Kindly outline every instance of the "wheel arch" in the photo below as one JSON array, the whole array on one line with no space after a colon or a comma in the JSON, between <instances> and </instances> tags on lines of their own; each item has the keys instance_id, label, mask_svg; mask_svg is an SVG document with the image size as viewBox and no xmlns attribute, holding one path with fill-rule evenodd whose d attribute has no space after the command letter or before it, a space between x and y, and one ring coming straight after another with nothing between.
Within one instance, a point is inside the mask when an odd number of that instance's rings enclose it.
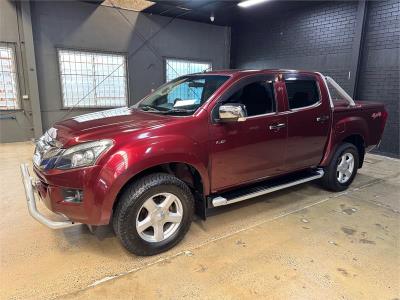
<instances>
[{"instance_id":1,"label":"wheel arch","mask_svg":"<svg viewBox=\"0 0 400 300\"><path fill-rule=\"evenodd\" d=\"M338 138L334 141L330 140L326 148L325 155L320 164L320 166L324 167L328 165L329 164L337 149L340 145L344 143L348 143L352 144L357 148L359 156L359 168L361 168L362 167L365 155L365 150L366 146L365 139L361 133L353 133L351 134L345 135Z\"/></svg>"},{"instance_id":2,"label":"wheel arch","mask_svg":"<svg viewBox=\"0 0 400 300\"><path fill-rule=\"evenodd\" d=\"M357 148L359 156L359 166L357 167L361 168L363 164L365 155L365 146L366 148L365 140L361 134L353 134L348 136L342 140L342 143L348 143L352 144Z\"/></svg>"},{"instance_id":3,"label":"wheel arch","mask_svg":"<svg viewBox=\"0 0 400 300\"><path fill-rule=\"evenodd\" d=\"M205 194L207 193L208 185L208 179L204 179L204 175L202 176L201 172L195 166L191 164L186 162L177 161L175 162L171 162L158 164L147 168L140 171L131 175L125 182L119 190L112 204L111 211L109 209L105 210L110 212L109 216L109 220L111 220L114 211L119 202L121 196L132 183L133 182L147 175L159 172L171 174L184 182L188 185L192 192L194 197L197 202L203 202L199 204L201 206L205 205Z\"/></svg>"}]
</instances>

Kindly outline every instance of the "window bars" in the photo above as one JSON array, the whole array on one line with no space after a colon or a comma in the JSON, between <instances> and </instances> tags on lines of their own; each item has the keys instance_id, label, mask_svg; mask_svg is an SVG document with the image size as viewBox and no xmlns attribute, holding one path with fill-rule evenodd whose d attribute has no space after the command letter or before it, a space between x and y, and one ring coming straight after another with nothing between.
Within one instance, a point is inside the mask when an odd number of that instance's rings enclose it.
<instances>
[{"instance_id":1,"label":"window bars","mask_svg":"<svg viewBox=\"0 0 400 300\"><path fill-rule=\"evenodd\" d=\"M74 107L91 108L119 107L128 105L127 88L126 59L124 55L109 53L104 53L83 51L60 49L58 51L62 92L63 107L68 108Z\"/></svg>"},{"instance_id":2,"label":"window bars","mask_svg":"<svg viewBox=\"0 0 400 300\"><path fill-rule=\"evenodd\" d=\"M166 61L166 68L165 72L166 76L166 81L168 82L180 76L195 73L206 71L210 71L212 68L212 64L208 62L202 62L190 60L179 59L167 58Z\"/></svg>"},{"instance_id":3,"label":"window bars","mask_svg":"<svg viewBox=\"0 0 400 300\"><path fill-rule=\"evenodd\" d=\"M17 72L15 56L15 50L13 46L4 45L0 45L0 110L15 110L20 108L18 96L18 89Z\"/></svg>"}]
</instances>

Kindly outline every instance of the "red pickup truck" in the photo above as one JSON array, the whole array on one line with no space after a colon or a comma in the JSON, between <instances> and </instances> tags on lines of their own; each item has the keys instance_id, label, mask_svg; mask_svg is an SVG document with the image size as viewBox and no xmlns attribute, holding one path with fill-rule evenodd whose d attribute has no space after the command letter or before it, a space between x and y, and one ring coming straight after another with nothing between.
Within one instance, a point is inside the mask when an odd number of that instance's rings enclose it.
<instances>
[{"instance_id":1,"label":"red pickup truck","mask_svg":"<svg viewBox=\"0 0 400 300\"><path fill-rule=\"evenodd\" d=\"M186 75L167 83L132 107L114 109L83 115L59 122L37 141L33 161L34 180L30 175L26 164L21 165L29 212L35 219L51 228L64 228L82 223L93 226L111 223L122 244L130 251L138 255L152 255L166 250L177 244L187 232L195 212L204 218L210 208L227 205L319 178L322 185L332 191L343 191L350 185L363 162L365 153L380 142L387 116L384 106L379 103L355 101L332 79L316 72L285 70L229 70ZM41 214L36 207L36 193L50 210L65 217L64 221L54 221Z\"/></svg>"}]
</instances>

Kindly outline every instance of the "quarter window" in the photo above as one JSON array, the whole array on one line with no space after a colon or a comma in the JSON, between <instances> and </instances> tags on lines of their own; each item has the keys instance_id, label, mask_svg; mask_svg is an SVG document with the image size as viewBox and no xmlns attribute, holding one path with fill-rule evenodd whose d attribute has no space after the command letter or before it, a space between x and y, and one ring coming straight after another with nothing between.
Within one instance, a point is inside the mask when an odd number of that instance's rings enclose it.
<instances>
[{"instance_id":1,"label":"quarter window","mask_svg":"<svg viewBox=\"0 0 400 300\"><path fill-rule=\"evenodd\" d=\"M275 111L275 104L273 88L273 83L270 81L258 81L246 85L237 91L224 102L227 103L237 103L244 104L246 108L248 116L262 115L268 113Z\"/></svg>"},{"instance_id":2,"label":"quarter window","mask_svg":"<svg viewBox=\"0 0 400 300\"><path fill-rule=\"evenodd\" d=\"M127 87L126 64L126 57L123 55L82 51L58 49L62 91L63 107L119 107L127 105Z\"/></svg>"},{"instance_id":3,"label":"quarter window","mask_svg":"<svg viewBox=\"0 0 400 300\"><path fill-rule=\"evenodd\" d=\"M289 107L291 109L306 107L314 104L319 101L319 94L317 85L315 81L311 80L287 80L286 83L286 88L288 97Z\"/></svg>"},{"instance_id":4,"label":"quarter window","mask_svg":"<svg viewBox=\"0 0 400 300\"><path fill-rule=\"evenodd\" d=\"M6 45L0 45L0 110L12 110L19 109L17 76L15 54L14 47Z\"/></svg>"}]
</instances>

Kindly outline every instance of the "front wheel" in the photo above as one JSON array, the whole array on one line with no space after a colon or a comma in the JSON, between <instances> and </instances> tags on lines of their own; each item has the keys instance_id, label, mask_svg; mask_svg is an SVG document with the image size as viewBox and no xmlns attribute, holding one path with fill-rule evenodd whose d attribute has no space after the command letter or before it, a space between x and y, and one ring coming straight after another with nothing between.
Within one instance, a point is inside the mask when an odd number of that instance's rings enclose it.
<instances>
[{"instance_id":1,"label":"front wheel","mask_svg":"<svg viewBox=\"0 0 400 300\"><path fill-rule=\"evenodd\" d=\"M161 173L157 173L146 176L135 182L124 192L117 206L113 219L113 226L116 233L124 246L131 252L135 254L144 256L153 255L167 250L171 248L181 241L189 229L192 220L194 209L194 200L191 192L185 183L175 177L168 174Z\"/></svg>"},{"instance_id":2,"label":"front wheel","mask_svg":"<svg viewBox=\"0 0 400 300\"><path fill-rule=\"evenodd\" d=\"M358 149L352 144L348 143L344 143L338 147L329 165L324 169L325 173L321 181L323 186L328 189L334 191L342 191L348 188L348 187L353 181L358 169L359 163L359 156Z\"/></svg>"}]
</instances>

